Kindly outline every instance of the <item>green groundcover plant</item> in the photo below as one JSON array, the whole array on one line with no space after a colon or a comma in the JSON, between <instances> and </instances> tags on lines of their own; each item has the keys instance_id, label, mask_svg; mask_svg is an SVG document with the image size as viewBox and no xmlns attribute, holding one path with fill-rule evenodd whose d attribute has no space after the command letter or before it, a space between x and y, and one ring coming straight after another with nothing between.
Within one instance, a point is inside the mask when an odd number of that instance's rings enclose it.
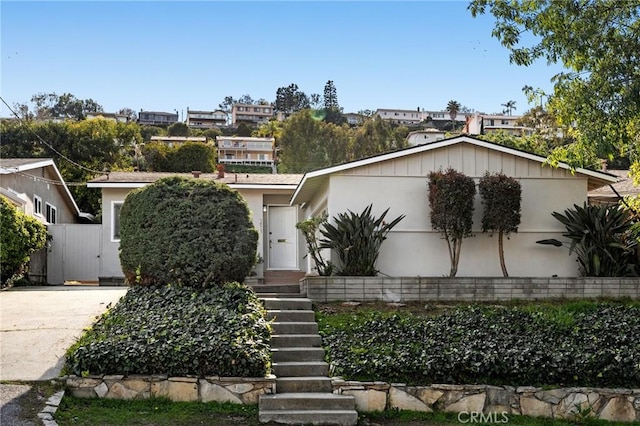
<instances>
[{"instance_id":1,"label":"green groundcover plant","mask_svg":"<svg viewBox=\"0 0 640 426\"><path fill-rule=\"evenodd\" d=\"M243 284L231 283L207 289L195 289L187 287L167 286L132 287L116 306L103 315L68 351L65 369L69 373L78 375L95 374L166 374L172 376L194 375L201 377L212 375L240 377L264 377L270 369L270 325L265 319L264 308L254 292Z\"/></svg>"},{"instance_id":2,"label":"green groundcover plant","mask_svg":"<svg viewBox=\"0 0 640 426\"><path fill-rule=\"evenodd\" d=\"M335 374L351 380L400 382L423 385L434 383L559 386L640 387L640 306L609 303L593 303L573 309L560 310L553 315L517 308L472 306L457 308L434 317L424 317L403 313L382 313L374 311L339 319L319 316L322 338Z\"/></svg>"}]
</instances>

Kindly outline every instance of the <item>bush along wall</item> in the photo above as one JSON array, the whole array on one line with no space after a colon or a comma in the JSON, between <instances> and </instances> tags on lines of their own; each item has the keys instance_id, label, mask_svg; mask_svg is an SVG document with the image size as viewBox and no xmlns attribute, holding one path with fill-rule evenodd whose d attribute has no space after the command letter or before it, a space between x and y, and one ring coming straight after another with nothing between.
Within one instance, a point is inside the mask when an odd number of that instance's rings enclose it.
<instances>
[{"instance_id":1,"label":"bush along wall","mask_svg":"<svg viewBox=\"0 0 640 426\"><path fill-rule=\"evenodd\" d=\"M78 376L109 374L162 374L172 376L183 376L264 377L270 370L270 331L263 306L254 292L242 284L233 283L206 289L194 289L187 287L166 286L132 287L118 304L100 318L89 332L68 350L65 371Z\"/></svg>"}]
</instances>

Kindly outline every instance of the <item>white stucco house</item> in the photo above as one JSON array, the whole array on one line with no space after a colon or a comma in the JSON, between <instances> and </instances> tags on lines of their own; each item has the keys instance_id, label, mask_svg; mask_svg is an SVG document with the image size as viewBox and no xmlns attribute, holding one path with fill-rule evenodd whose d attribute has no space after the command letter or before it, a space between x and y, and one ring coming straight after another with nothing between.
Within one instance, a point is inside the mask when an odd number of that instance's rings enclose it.
<instances>
[{"instance_id":1,"label":"white stucco house","mask_svg":"<svg viewBox=\"0 0 640 426\"><path fill-rule=\"evenodd\" d=\"M258 278L270 271L294 271L311 274L316 273L306 252L304 237L294 226L301 220L326 213L330 218L348 210L358 213L371 203L376 217L389 207L389 220L403 214L407 215L389 234L382 247L376 267L381 273L391 276L408 276L441 277L449 274L450 264L446 244L439 232L432 229L429 216L427 176L430 172L451 167L478 181L486 172L500 172L518 179L522 186L522 218L518 233L505 240L506 263L511 277L574 277L578 275L578 265L566 249L536 244L541 239L555 238L562 240L563 226L550 214L586 202L588 191L616 182L617 176L605 172L582 169L573 170L562 164L556 168L545 165L545 158L471 137L458 136L298 175L274 174L227 174L223 177L213 174L201 174L198 178L219 180L238 190L246 200L252 213L254 224L259 233L258 252L263 260L255 269ZM123 275L118 258L119 236L118 212L128 193L172 173L113 172L88 182L88 188L101 188L103 208L99 252L99 276L101 280L122 279ZM457 277L502 277L497 251L497 238L480 232L482 208L479 194L475 198L474 237L464 240Z\"/></svg>"},{"instance_id":2,"label":"white stucco house","mask_svg":"<svg viewBox=\"0 0 640 426\"><path fill-rule=\"evenodd\" d=\"M306 173L291 199L291 205L300 206L305 219L325 213L330 217L348 210L359 213L369 204L373 204L373 213L377 216L389 207L389 221L402 214L407 215L388 235L388 239L383 243L376 268L383 274L391 276L447 276L451 267L446 244L439 232L432 229L429 212L427 178L429 172L451 167L478 181L486 172L501 172L518 180L522 187L521 222L518 232L505 241L505 255L510 277L574 277L578 275L578 264L569 255L568 249L539 245L536 241L549 238L567 240L562 235L564 228L551 214L586 202L588 191L616 182L618 177L607 173L583 169L572 170L563 164L556 168L544 165L546 158L467 136L459 136ZM476 194L474 214L474 237L463 242L457 277L502 277L497 251L497 238L481 233L482 206L480 196ZM312 264L304 267L310 272Z\"/></svg>"}]
</instances>

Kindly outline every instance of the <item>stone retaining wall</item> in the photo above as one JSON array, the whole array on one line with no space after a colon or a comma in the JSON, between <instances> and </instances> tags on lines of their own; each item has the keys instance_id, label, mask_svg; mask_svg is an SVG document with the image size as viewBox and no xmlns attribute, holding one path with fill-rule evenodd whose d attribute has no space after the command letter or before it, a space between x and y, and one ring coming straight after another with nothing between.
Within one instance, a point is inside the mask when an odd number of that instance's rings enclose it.
<instances>
[{"instance_id":1,"label":"stone retaining wall","mask_svg":"<svg viewBox=\"0 0 640 426\"><path fill-rule=\"evenodd\" d=\"M590 277L572 278L502 278L488 277L466 278L410 277L339 277L307 276L300 282L301 292L314 301L318 302L341 301L367 301L382 300L392 302L421 301L494 301L518 299L527 300L586 298L608 297L615 298L629 297L635 299L640 299L640 278L594 278Z\"/></svg>"},{"instance_id":2,"label":"stone retaining wall","mask_svg":"<svg viewBox=\"0 0 640 426\"><path fill-rule=\"evenodd\" d=\"M164 375L151 376L139 375L124 376L120 375L105 375L84 377L68 376L63 379L70 394L76 397L85 398L142 399L165 397L173 401L230 402L241 404L258 404L259 394L275 394L275 376L270 376L263 378L245 378L207 377L203 379L184 377L168 377Z\"/></svg>"},{"instance_id":3,"label":"stone retaining wall","mask_svg":"<svg viewBox=\"0 0 640 426\"><path fill-rule=\"evenodd\" d=\"M532 387L522 387L475 385L451 385L411 386L381 382L359 382L334 379L333 384L334 393L355 396L357 411L364 412L394 409L430 412L435 410L460 413L467 421L473 416L485 415L484 419L500 423L510 415L524 415L538 417L577 419L587 416L608 420L633 422L640 421L640 389L567 388L546 390Z\"/></svg>"}]
</instances>

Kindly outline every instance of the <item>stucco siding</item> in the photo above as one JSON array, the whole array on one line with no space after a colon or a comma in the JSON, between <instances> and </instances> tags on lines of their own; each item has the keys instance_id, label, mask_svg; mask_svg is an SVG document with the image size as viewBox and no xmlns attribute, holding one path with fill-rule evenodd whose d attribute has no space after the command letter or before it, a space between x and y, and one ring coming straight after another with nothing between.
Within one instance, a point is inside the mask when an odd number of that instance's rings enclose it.
<instances>
[{"instance_id":1,"label":"stucco siding","mask_svg":"<svg viewBox=\"0 0 640 426\"><path fill-rule=\"evenodd\" d=\"M119 255L119 241L114 241L113 236L113 204L123 202L130 191L128 188L111 188L102 190L102 245L100 267L100 277L124 277L120 264Z\"/></svg>"},{"instance_id":2,"label":"stucco siding","mask_svg":"<svg viewBox=\"0 0 640 426\"><path fill-rule=\"evenodd\" d=\"M446 243L431 226L428 199L428 181L426 176L341 175L336 174L331 176L328 202L330 218L349 209L357 213L373 202L373 214L379 216L385 209L390 208L386 219L391 220L402 214L407 215L392 231L383 245L378 264L379 271L392 276L414 275L429 276L448 276L450 264ZM587 179L577 176L570 179L521 177L522 193L522 216L519 232L506 241L505 248L508 268L512 276L576 276L577 264L569 257L568 250L539 245L535 241L547 238L562 238L563 226L550 215L555 211L561 212L575 204L582 204L587 195ZM458 276L502 276L497 253L497 236L492 237L481 233L482 203L478 193L474 201L474 238L466 239L463 244ZM487 160L493 159L502 166L516 170L516 161L510 162L500 156L487 155ZM464 159L461 149L453 158Z\"/></svg>"}]
</instances>

